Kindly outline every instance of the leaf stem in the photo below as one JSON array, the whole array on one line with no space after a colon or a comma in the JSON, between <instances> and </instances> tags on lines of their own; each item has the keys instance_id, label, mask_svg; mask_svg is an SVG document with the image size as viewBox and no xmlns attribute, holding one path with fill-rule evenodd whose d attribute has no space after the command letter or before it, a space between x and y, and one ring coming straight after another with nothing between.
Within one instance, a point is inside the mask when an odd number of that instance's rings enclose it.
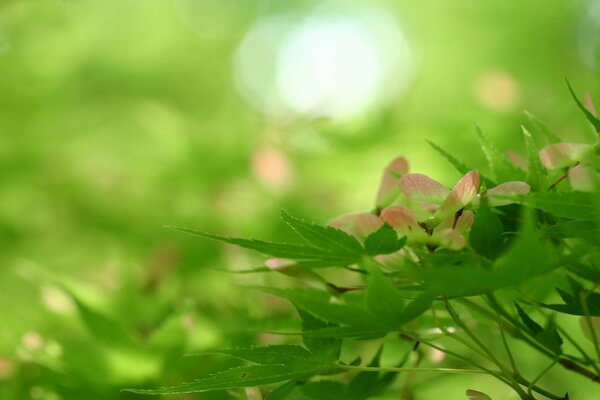
<instances>
[{"instance_id":1,"label":"leaf stem","mask_svg":"<svg viewBox=\"0 0 600 400\"><path fill-rule=\"evenodd\" d=\"M511 385L514 389L519 395L523 399L527 399L527 394L521 388L518 384L518 382L514 379L515 371L509 371L494 355L477 337L460 318L454 309L450 304L447 298L444 298L444 302L447 309L453 319L465 332L471 339L475 343L484 351L492 362L497 365L502 372L504 376L508 378L515 385Z\"/></svg>"},{"instance_id":2,"label":"leaf stem","mask_svg":"<svg viewBox=\"0 0 600 400\"><path fill-rule=\"evenodd\" d=\"M527 389L529 395L533 397L532 390L535 385L551 368L555 366L559 359L555 359L554 361L534 378L528 386Z\"/></svg>"}]
</instances>

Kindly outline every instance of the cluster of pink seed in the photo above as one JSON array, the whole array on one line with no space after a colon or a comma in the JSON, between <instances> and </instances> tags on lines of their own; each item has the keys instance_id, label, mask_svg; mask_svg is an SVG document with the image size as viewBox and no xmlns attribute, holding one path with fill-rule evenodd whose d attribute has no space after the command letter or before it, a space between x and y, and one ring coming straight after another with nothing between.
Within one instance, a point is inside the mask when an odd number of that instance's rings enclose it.
<instances>
[{"instance_id":1,"label":"cluster of pink seed","mask_svg":"<svg viewBox=\"0 0 600 400\"><path fill-rule=\"evenodd\" d=\"M407 236L407 246L423 245L432 248L442 247L454 250L461 250L466 244L466 236L474 220L474 215L471 209L479 207L484 198L489 206L500 206L512 203L509 196L529 193L530 189L528 184L520 181L506 182L480 193L480 174L476 171L470 171L461 178L452 189L423 174L409 173L408 161L403 157L398 157L389 164L384 173L377 196L375 211L350 214L336 218L330 222L330 226L343 230L362 240L386 223L396 230L400 236Z\"/></svg>"}]
</instances>

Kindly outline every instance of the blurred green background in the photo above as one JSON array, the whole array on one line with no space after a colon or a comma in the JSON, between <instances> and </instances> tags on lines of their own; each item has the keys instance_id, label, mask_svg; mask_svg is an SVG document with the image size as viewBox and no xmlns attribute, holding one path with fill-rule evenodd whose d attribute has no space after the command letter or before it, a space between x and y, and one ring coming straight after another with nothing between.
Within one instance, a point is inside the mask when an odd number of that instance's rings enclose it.
<instances>
[{"instance_id":1,"label":"blurred green background","mask_svg":"<svg viewBox=\"0 0 600 400\"><path fill-rule=\"evenodd\" d=\"M199 377L230 361L219 358L181 358L185 352L226 345L281 342L289 339L258 332L290 325L289 307L240 287L269 283L278 277L237 275L220 271L260 267L261 257L165 229L162 225L180 225L217 233L271 239L292 237L277 218L281 209L322 222L340 214L372 207L382 167L397 154L408 156L413 171L427 173L450 186L458 175L425 143L428 138L474 166L485 167L474 136L474 122L501 148L523 152L520 125L526 121L523 110L529 110L569 141L587 141L588 128L576 110L563 82L566 75L578 91L599 94L596 65L600 38L600 1L525 1L514 2L366 1L342 2L243 0L2 0L0 7L0 399L118 399L141 398L118 390L128 387L173 384ZM461 398L474 377L441 377L437 385L424 387L418 398ZM178 396L174 399L234 398L235 394L220 392ZM511 394L485 378L477 378L499 393Z\"/></svg>"}]
</instances>

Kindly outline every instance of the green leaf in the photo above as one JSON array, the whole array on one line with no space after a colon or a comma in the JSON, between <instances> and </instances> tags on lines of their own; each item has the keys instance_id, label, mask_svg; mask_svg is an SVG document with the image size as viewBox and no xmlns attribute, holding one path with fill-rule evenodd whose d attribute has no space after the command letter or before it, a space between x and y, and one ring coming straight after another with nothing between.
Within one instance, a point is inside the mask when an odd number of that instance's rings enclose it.
<instances>
[{"instance_id":1,"label":"green leaf","mask_svg":"<svg viewBox=\"0 0 600 400\"><path fill-rule=\"evenodd\" d=\"M157 389L128 389L126 390L134 393L154 395L167 394L177 394L201 392L264 385L286 381L292 379L296 379L305 378L319 374L337 371L333 365L319 364L311 362L295 365L251 365L233 368L226 370L217 372L205 378L196 380L192 382L170 387L166 387Z\"/></svg>"},{"instance_id":2,"label":"green leaf","mask_svg":"<svg viewBox=\"0 0 600 400\"><path fill-rule=\"evenodd\" d=\"M484 136L480 128L476 125L476 129L481 146L485 154L491 169L497 181L503 182L508 181L522 181L526 179L524 171L511 164L504 154L490 141Z\"/></svg>"},{"instance_id":3,"label":"green leaf","mask_svg":"<svg viewBox=\"0 0 600 400\"><path fill-rule=\"evenodd\" d=\"M525 114L529 120L530 124L531 132L539 136L543 136L546 142L550 144L562 142L561 138L556 135L543 123L539 119L529 112L525 110Z\"/></svg>"},{"instance_id":4,"label":"green leaf","mask_svg":"<svg viewBox=\"0 0 600 400\"><path fill-rule=\"evenodd\" d=\"M383 390L391 384L398 374L397 372L380 373L375 371L362 371L357 374L354 377L348 384L346 392L346 400L365 400L378 395L383 392ZM370 367L379 367L383 346L380 346L376 354L368 365ZM397 366L400 367L407 361L409 353Z\"/></svg>"},{"instance_id":5,"label":"green leaf","mask_svg":"<svg viewBox=\"0 0 600 400\"><path fill-rule=\"evenodd\" d=\"M517 310L519 316L521 320L529 331L534 334L536 334L542 331L543 330L542 326L537 323L527 315L517 302L513 302Z\"/></svg>"},{"instance_id":6,"label":"green leaf","mask_svg":"<svg viewBox=\"0 0 600 400\"><path fill-rule=\"evenodd\" d=\"M366 238L364 243L365 249L368 255L374 256L382 254L389 254L399 250L406 244L406 237L398 238L397 232L392 227L385 222L378 230L372 233Z\"/></svg>"},{"instance_id":7,"label":"green leaf","mask_svg":"<svg viewBox=\"0 0 600 400\"><path fill-rule=\"evenodd\" d=\"M300 387L301 392L306 396L311 399L318 400L339 400L340 398L344 398L345 386L341 383L336 381L326 380L320 380L322 381L310 382Z\"/></svg>"},{"instance_id":8,"label":"green leaf","mask_svg":"<svg viewBox=\"0 0 600 400\"><path fill-rule=\"evenodd\" d=\"M270 242L252 239L247 239L227 237L198 231L192 229L176 227L170 227L176 230L219 241L257 251L265 255L274 257L291 259L297 261L299 265L311 268L333 266L343 266L352 264L357 262L358 256L354 254L348 255L335 254L322 248L294 244Z\"/></svg>"},{"instance_id":9,"label":"green leaf","mask_svg":"<svg viewBox=\"0 0 600 400\"><path fill-rule=\"evenodd\" d=\"M529 168L527 181L530 185L533 192L542 191L548 187L548 178L546 170L542 165L539 155L539 149L534 142L531 133L524 127L522 127L528 158L528 162Z\"/></svg>"},{"instance_id":10,"label":"green leaf","mask_svg":"<svg viewBox=\"0 0 600 400\"><path fill-rule=\"evenodd\" d=\"M534 225L533 216L526 212L526 217L522 225L519 236L505 253L495 261L491 268L487 268L469 264L463 265L454 265L446 263L441 258L437 267L432 269L415 269L415 274L422 279L427 290L433 295L461 296L483 294L504 287L514 286L547 273L565 264L550 262L549 252L546 246L540 239L539 234Z\"/></svg>"},{"instance_id":11,"label":"green leaf","mask_svg":"<svg viewBox=\"0 0 600 400\"><path fill-rule=\"evenodd\" d=\"M600 219L598 215L596 200L591 193L575 192L560 193L552 192L541 192L539 193L531 193L525 196L517 196L517 202L528 205L559 217L581 220L596 220Z\"/></svg>"},{"instance_id":12,"label":"green leaf","mask_svg":"<svg viewBox=\"0 0 600 400\"><path fill-rule=\"evenodd\" d=\"M581 102L578 98L573 89L569 81L565 78L566 83L568 87L570 93L575 101L577 105L584 114L588 120L593 126L595 128L596 132L600 133L600 120L593 115Z\"/></svg>"},{"instance_id":13,"label":"green leaf","mask_svg":"<svg viewBox=\"0 0 600 400\"><path fill-rule=\"evenodd\" d=\"M543 307L567 314L582 316L588 315L600 317L600 293L586 291L581 285L571 278L568 277L571 288L571 294L559 288L556 289L565 304L539 304Z\"/></svg>"},{"instance_id":14,"label":"green leaf","mask_svg":"<svg viewBox=\"0 0 600 400\"><path fill-rule=\"evenodd\" d=\"M311 289L292 289L264 288L263 291L285 299L289 301L299 308L326 322L342 324L354 326L362 326L370 324L376 324L376 321L370 313L360 308L346 304L332 303L330 300L330 294L323 291Z\"/></svg>"},{"instance_id":15,"label":"green leaf","mask_svg":"<svg viewBox=\"0 0 600 400\"><path fill-rule=\"evenodd\" d=\"M297 384L295 380L291 380L281 385L267 395L266 400L283 400L287 398L292 392L296 388Z\"/></svg>"},{"instance_id":16,"label":"green leaf","mask_svg":"<svg viewBox=\"0 0 600 400\"><path fill-rule=\"evenodd\" d=\"M342 341L336 337L331 338L313 337L310 336L311 333L317 330L335 326L316 317L304 311L300 308L296 307L299 315L302 321L302 335L305 346L309 349L311 353L316 354L325 359L333 361L338 360L341 352L341 347Z\"/></svg>"},{"instance_id":17,"label":"green leaf","mask_svg":"<svg viewBox=\"0 0 600 400\"><path fill-rule=\"evenodd\" d=\"M557 354L561 354L561 346L563 342L562 339L552 324L550 324L545 328L543 328L525 313L525 311L515 302L516 309L521 320L525 326L536 339L539 342Z\"/></svg>"},{"instance_id":18,"label":"green leaf","mask_svg":"<svg viewBox=\"0 0 600 400\"><path fill-rule=\"evenodd\" d=\"M309 243L316 247L330 252L336 255L344 257L354 257L362 255L364 251L361 245L356 238L341 230L327 226L323 226L310 222L299 219L282 210L282 220L288 224L294 231Z\"/></svg>"},{"instance_id":19,"label":"green leaf","mask_svg":"<svg viewBox=\"0 0 600 400\"><path fill-rule=\"evenodd\" d=\"M582 238L593 242L600 243L600 220L595 221L570 221L560 222L556 224L542 227L544 234L553 238Z\"/></svg>"},{"instance_id":20,"label":"green leaf","mask_svg":"<svg viewBox=\"0 0 600 400\"><path fill-rule=\"evenodd\" d=\"M395 329L399 327L403 321L404 307L404 298L399 290L394 285L389 278L385 277L377 268L370 269L370 282L367 290L366 297L367 308L381 324L391 329Z\"/></svg>"},{"instance_id":21,"label":"green leaf","mask_svg":"<svg viewBox=\"0 0 600 400\"><path fill-rule=\"evenodd\" d=\"M274 345L263 347L248 347L228 349L216 349L193 353L189 356L198 356L214 354L222 354L231 356L243 360L258 364L292 364L304 361L311 357L311 352L302 346L294 345Z\"/></svg>"},{"instance_id":22,"label":"green leaf","mask_svg":"<svg viewBox=\"0 0 600 400\"><path fill-rule=\"evenodd\" d=\"M462 176L475 169L468 166L451 155L442 148L433 142L427 139L428 144L435 150L443 156ZM496 186L495 182L484 176L480 174L480 178L483 184L484 184L488 187Z\"/></svg>"},{"instance_id":23,"label":"green leaf","mask_svg":"<svg viewBox=\"0 0 600 400\"><path fill-rule=\"evenodd\" d=\"M110 347L124 349L140 349L141 342L120 322L95 310L87 305L72 294L71 294L83 322L89 333L99 342Z\"/></svg>"},{"instance_id":24,"label":"green leaf","mask_svg":"<svg viewBox=\"0 0 600 400\"><path fill-rule=\"evenodd\" d=\"M470 232L469 237L471 245L476 252L489 259L494 260L501 254L504 249L504 240L502 236L504 229L499 217L483 201L481 207L477 210L477 214Z\"/></svg>"},{"instance_id":25,"label":"green leaf","mask_svg":"<svg viewBox=\"0 0 600 400\"><path fill-rule=\"evenodd\" d=\"M415 299L407 304L405 308L404 313L402 320L402 324L406 324L410 322L420 316L424 313L431 308L434 298L430 293L423 293L418 295Z\"/></svg>"}]
</instances>

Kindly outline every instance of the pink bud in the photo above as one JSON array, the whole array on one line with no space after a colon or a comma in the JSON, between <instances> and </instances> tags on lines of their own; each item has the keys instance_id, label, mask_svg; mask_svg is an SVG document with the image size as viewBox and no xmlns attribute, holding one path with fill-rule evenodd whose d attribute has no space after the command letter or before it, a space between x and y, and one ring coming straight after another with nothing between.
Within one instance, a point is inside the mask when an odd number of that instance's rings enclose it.
<instances>
[{"instance_id":1,"label":"pink bud","mask_svg":"<svg viewBox=\"0 0 600 400\"><path fill-rule=\"evenodd\" d=\"M550 169L555 169L572 166L590 151L592 150L592 146L586 144L572 143L558 143L545 146L539 153L539 156L543 165Z\"/></svg>"}]
</instances>

